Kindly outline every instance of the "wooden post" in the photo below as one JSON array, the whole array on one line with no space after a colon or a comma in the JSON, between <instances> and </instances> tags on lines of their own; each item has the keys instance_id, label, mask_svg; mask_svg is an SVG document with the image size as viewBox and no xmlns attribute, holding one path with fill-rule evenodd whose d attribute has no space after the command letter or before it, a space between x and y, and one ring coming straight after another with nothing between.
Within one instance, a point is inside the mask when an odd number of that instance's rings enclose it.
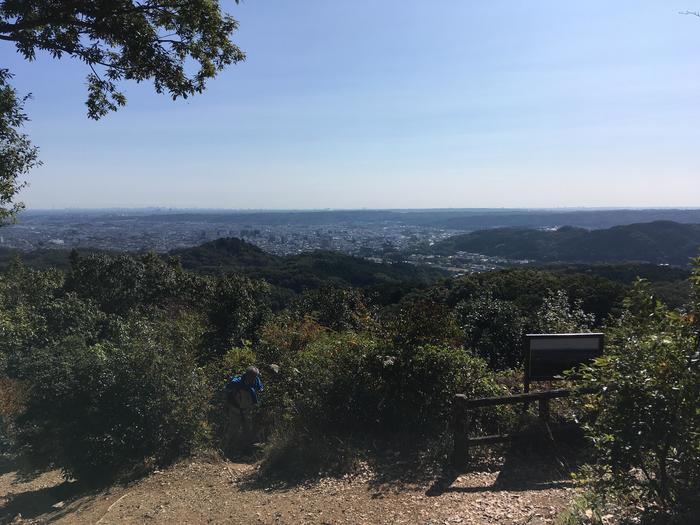
<instances>
[{"instance_id":1,"label":"wooden post","mask_svg":"<svg viewBox=\"0 0 700 525\"><path fill-rule=\"evenodd\" d=\"M468 442L469 426L469 416L463 399L456 395L453 401L451 426L453 437L453 447L452 464L456 467L465 467L469 460L469 446Z\"/></svg>"},{"instance_id":2,"label":"wooden post","mask_svg":"<svg viewBox=\"0 0 700 525\"><path fill-rule=\"evenodd\" d=\"M539 401L539 417L542 422L549 422L549 398L540 398Z\"/></svg>"},{"instance_id":3,"label":"wooden post","mask_svg":"<svg viewBox=\"0 0 700 525\"><path fill-rule=\"evenodd\" d=\"M450 425L450 429L453 435L454 448L451 460L454 466L465 466L469 459L469 447L505 441L512 438L512 436L503 434L477 437L469 437L471 423L470 418L473 412L483 407L518 404L526 404L537 401L539 409L539 417L543 423L548 423L550 416L549 400L569 397L572 393L585 394L600 392L600 388L588 387L578 389L573 392L568 389L560 389L492 397L468 399L465 394L458 394L453 397L452 414Z\"/></svg>"},{"instance_id":4,"label":"wooden post","mask_svg":"<svg viewBox=\"0 0 700 525\"><path fill-rule=\"evenodd\" d=\"M523 375L524 384L523 393L529 393L530 389L531 364L530 359L530 341L527 336L523 336L522 341L523 348L524 366L524 377Z\"/></svg>"}]
</instances>

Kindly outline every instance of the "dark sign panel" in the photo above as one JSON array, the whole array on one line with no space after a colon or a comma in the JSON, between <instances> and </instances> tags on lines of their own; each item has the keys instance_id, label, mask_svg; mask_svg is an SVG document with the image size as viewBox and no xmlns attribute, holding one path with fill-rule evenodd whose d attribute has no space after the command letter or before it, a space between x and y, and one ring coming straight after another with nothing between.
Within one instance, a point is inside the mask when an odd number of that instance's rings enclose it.
<instances>
[{"instance_id":1,"label":"dark sign panel","mask_svg":"<svg viewBox=\"0 0 700 525\"><path fill-rule=\"evenodd\" d=\"M534 381L552 380L557 376L561 376L564 371L571 369L583 363L589 362L594 358L602 355L604 335L600 333L582 333L580 334L527 334L525 340L525 379L526 391L529 390L529 382Z\"/></svg>"}]
</instances>

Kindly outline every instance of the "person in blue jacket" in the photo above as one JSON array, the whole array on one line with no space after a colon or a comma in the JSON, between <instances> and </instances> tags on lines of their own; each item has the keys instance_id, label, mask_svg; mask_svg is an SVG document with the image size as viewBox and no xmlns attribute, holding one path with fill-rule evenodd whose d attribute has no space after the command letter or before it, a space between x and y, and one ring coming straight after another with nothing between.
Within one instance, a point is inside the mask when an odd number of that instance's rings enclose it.
<instances>
[{"instance_id":1,"label":"person in blue jacket","mask_svg":"<svg viewBox=\"0 0 700 525\"><path fill-rule=\"evenodd\" d=\"M245 447L252 445L256 439L253 427L253 410L258 401L258 393L264 389L259 370L253 366L249 366L242 375L233 376L225 386L228 411L228 416L225 449L228 450L237 445Z\"/></svg>"}]
</instances>

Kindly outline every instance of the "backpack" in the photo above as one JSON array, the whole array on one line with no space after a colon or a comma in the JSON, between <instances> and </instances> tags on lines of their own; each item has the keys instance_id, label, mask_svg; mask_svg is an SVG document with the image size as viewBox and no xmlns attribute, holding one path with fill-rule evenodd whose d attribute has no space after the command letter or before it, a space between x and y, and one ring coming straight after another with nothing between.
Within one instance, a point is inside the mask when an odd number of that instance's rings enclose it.
<instances>
[{"instance_id":1,"label":"backpack","mask_svg":"<svg viewBox=\"0 0 700 525\"><path fill-rule=\"evenodd\" d=\"M235 404L235 397L236 392L240 387L240 382L233 381L240 376L233 376L228 380L223 389L224 397L227 403L231 404Z\"/></svg>"}]
</instances>

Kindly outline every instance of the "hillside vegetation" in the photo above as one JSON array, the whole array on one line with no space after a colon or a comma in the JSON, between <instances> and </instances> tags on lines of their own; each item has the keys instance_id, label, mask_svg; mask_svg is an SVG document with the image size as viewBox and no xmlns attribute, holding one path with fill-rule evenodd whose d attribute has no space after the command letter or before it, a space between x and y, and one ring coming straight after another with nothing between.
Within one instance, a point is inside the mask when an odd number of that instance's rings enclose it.
<instances>
[{"instance_id":1,"label":"hillside vegetation","mask_svg":"<svg viewBox=\"0 0 700 525\"><path fill-rule=\"evenodd\" d=\"M437 268L403 263L383 264L336 252L318 251L289 256L273 255L246 241L234 238L222 238L194 247L175 250L159 256L164 260L175 259L185 269L196 273L214 276L233 273L264 280L272 285L275 307L281 307L299 292L318 289L328 284L361 288L379 304L388 305L398 301L407 294L421 290L445 280L448 273ZM637 278L647 279L655 293L669 305L677 307L688 301L690 294L689 269L648 263L590 264L558 264L550 263L540 269L520 270L516 269L466 276L461 279L447 281L437 287L456 286L461 282L482 281L498 281L509 275L506 288L513 289L518 279L523 283L538 283L531 293L538 297L545 289L566 289L572 298L580 298L598 317L607 315L613 302L619 300L628 286ZM31 268L43 270L52 269L67 271L71 270L71 253L76 256L104 255L108 257L119 257L119 252L108 252L85 249L71 251L63 249L46 249L27 252L0 248L0 269L9 267L17 260ZM601 304L600 293L608 294ZM598 301L602 306L592 306Z\"/></svg>"},{"instance_id":2,"label":"hillside vegetation","mask_svg":"<svg viewBox=\"0 0 700 525\"><path fill-rule=\"evenodd\" d=\"M169 255L179 258L183 268L203 273L212 274L232 272L240 272L254 278L264 279L274 285L298 291L310 288L317 288L326 282L357 287L364 287L403 282L430 283L447 276L447 272L438 269L402 263L380 263L367 260L362 258L329 251L316 251L288 256L278 256L265 252L256 246L245 241L235 238L221 238L195 247L170 251Z\"/></svg>"},{"instance_id":3,"label":"hillside vegetation","mask_svg":"<svg viewBox=\"0 0 700 525\"><path fill-rule=\"evenodd\" d=\"M696 256L700 247L700 224L683 224L670 221L632 224L600 230L589 230L568 226L552 230L544 230L521 228L501 228L478 231L449 238L432 246L429 251L436 254L449 255L460 251L478 253L514 259L526 259L539 262L578 262L589 263L642 262L688 266L692 257Z\"/></svg>"},{"instance_id":4,"label":"hillside vegetation","mask_svg":"<svg viewBox=\"0 0 700 525\"><path fill-rule=\"evenodd\" d=\"M232 458L246 451L226 438L226 403L221 391L228 377L253 364L261 368L266 386L255 414L255 439L264 444L259 474L271 478L304 480L323 472L352 473L362 459L399 448L420 452L444 468L450 452L449 422L454 394L485 397L520 392L523 361L523 333L605 330L607 354L584 372L585 385L624 386L553 411L553 424L573 425L590 438L589 468L583 473L598 509L607 512L611 505L671 515L692 506L700 477L698 331L700 308L700 268L691 273L689 301L673 310L659 302L647 283L616 282L604 277L562 269L519 268L446 279L421 287L390 273L394 267L331 254L276 258L239 241L225 240L179 254L190 267L206 267L210 273L187 271L175 256L71 253L68 270L36 270L14 261L0 276L0 454L19 456L36 470L60 468L67 477L89 482L128 478L169 464L203 449L221 449ZM534 422L512 408L485 409L472 418L472 429L478 433L518 432ZM246 274L255 270L273 277L279 263L288 274L307 271L321 286L277 297L269 283ZM399 292L351 287L395 278ZM227 273L237 264L246 271Z\"/></svg>"},{"instance_id":5,"label":"hillside vegetation","mask_svg":"<svg viewBox=\"0 0 700 525\"><path fill-rule=\"evenodd\" d=\"M383 288L407 284L420 285L429 284L447 276L448 272L435 268L404 263L378 263L363 258L330 251L316 251L288 256L279 256L268 253L256 246L238 238L221 238L195 247L178 249L162 255L164 259L171 257L178 259L184 269L204 274L215 275L230 273L240 273L256 279L263 279L274 286L298 292L307 289L317 289L325 283L363 288L374 287ZM27 266L38 269L56 268L65 271L69 270L71 251L62 249L45 249L27 252L0 248L0 268L7 268L18 258ZM77 249L74 253L84 255L100 253L117 257L120 252L107 252L88 249Z\"/></svg>"}]
</instances>

